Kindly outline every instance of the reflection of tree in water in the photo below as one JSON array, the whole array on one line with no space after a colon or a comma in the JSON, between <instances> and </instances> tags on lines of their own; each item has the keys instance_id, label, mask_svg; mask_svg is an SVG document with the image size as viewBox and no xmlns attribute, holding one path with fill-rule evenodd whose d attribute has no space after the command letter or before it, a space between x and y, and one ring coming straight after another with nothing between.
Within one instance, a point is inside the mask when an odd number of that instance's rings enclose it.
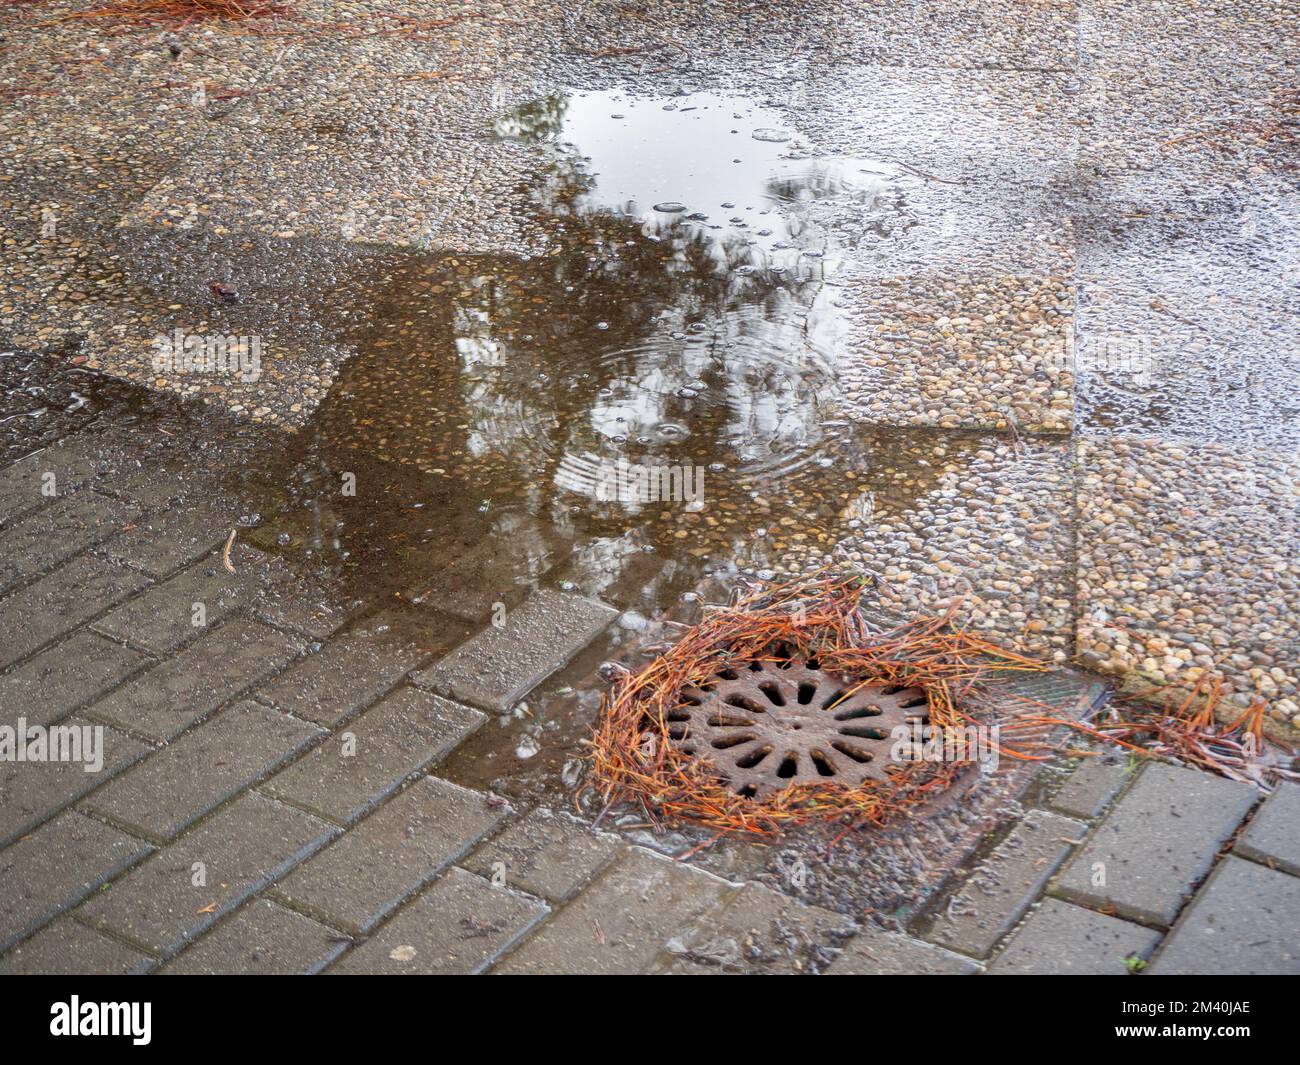
<instances>
[{"instance_id":1,"label":"reflection of tree in water","mask_svg":"<svg viewBox=\"0 0 1300 1065\"><path fill-rule=\"evenodd\" d=\"M553 140L562 129L567 106L566 98L562 93L524 102L496 122L495 130L498 136L517 140L527 143L534 143Z\"/></svg>"},{"instance_id":2,"label":"reflection of tree in water","mask_svg":"<svg viewBox=\"0 0 1300 1065\"><path fill-rule=\"evenodd\" d=\"M797 525L828 547L841 514L851 510L865 485L845 476L856 457L842 453L828 465L806 464L785 481L743 473L744 464L780 471L787 458L813 452L821 436L819 401L827 400L831 378L803 328L819 279L774 266L740 231L709 231L672 215L652 223L583 204L590 180L573 152L556 151L553 165L536 176L533 191L549 247L531 260L414 257L394 263L374 299L369 327L315 420L316 457L328 486L342 469L358 473L358 498L345 501L340 544L366 587L409 583L411 569L436 568L483 543L493 543L505 570L530 571L541 556L555 562L576 545L597 566L638 567L641 548L693 563L678 574L686 585L709 559L764 559L752 540L756 524ZM557 486L562 466L630 462L726 467L707 475L705 509L688 513L681 503L655 504L638 512ZM563 100L557 96L515 112L519 139L550 140L563 124Z\"/></svg>"}]
</instances>

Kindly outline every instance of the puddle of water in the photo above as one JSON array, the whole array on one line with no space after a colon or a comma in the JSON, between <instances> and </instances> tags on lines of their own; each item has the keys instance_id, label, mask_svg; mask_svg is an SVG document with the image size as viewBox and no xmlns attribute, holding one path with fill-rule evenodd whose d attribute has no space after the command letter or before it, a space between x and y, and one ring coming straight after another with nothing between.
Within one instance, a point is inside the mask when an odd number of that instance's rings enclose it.
<instances>
[{"instance_id":1,"label":"puddle of water","mask_svg":"<svg viewBox=\"0 0 1300 1065\"><path fill-rule=\"evenodd\" d=\"M515 597L547 573L651 617L710 572L762 571L790 552L827 551L852 523L906 503L894 485L871 484L879 450L898 458L894 434L852 434L838 412L837 358L840 324L834 304L839 221L882 209L887 170L861 161L812 159L795 133L775 140L782 116L744 101L704 95L661 98L589 93L536 100L501 118L496 134L535 143L545 159L531 191L548 252L530 260L409 256L387 262L368 296L367 328L350 338L357 350L303 438L310 442L296 481L305 488L273 523L275 540L332 561L363 590L399 591L436 607L470 590L475 612ZM346 471L357 475L357 496L342 499L332 488Z\"/></svg>"},{"instance_id":2,"label":"puddle of water","mask_svg":"<svg viewBox=\"0 0 1300 1065\"><path fill-rule=\"evenodd\" d=\"M4 350L0 352L0 465L6 464L96 422L122 427L148 423L172 406L168 398L75 365L75 349L56 357L19 350Z\"/></svg>"},{"instance_id":3,"label":"puddle of water","mask_svg":"<svg viewBox=\"0 0 1300 1065\"><path fill-rule=\"evenodd\" d=\"M556 96L527 104L498 120L497 135L547 144L553 152L553 175L544 192L550 207L584 214L603 212L638 221L646 238L676 240L687 234L700 236L702 249L735 271L789 270L801 275L812 271L800 259L834 257L835 237L807 208L822 201L868 209L883 195L897 168L880 162L845 158L816 158L803 138L783 125L786 116L743 99L702 93L666 98L643 98L615 91Z\"/></svg>"}]
</instances>

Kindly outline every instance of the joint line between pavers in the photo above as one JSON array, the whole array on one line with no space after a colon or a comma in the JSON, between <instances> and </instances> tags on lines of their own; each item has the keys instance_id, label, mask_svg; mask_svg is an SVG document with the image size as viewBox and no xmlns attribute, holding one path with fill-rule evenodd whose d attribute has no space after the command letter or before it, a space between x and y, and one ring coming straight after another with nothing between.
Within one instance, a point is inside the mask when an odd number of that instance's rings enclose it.
<instances>
[{"instance_id":1,"label":"joint line between pavers","mask_svg":"<svg viewBox=\"0 0 1300 1065\"><path fill-rule=\"evenodd\" d=\"M25 929L6 940L0 942L0 957L14 947L30 938L56 919L66 914L72 915L90 898L99 892L106 885L110 885L125 876L158 851L149 841L137 840L149 848L143 852L125 859L121 865L82 885L83 890L73 895L66 904L62 903L48 910L28 925Z\"/></svg>"},{"instance_id":2,"label":"joint line between pavers","mask_svg":"<svg viewBox=\"0 0 1300 1065\"><path fill-rule=\"evenodd\" d=\"M15 842L53 820L65 811L75 808L78 812L89 816L91 812L80 805L90 800L97 791L146 759L154 751L147 750L139 752L127 761L117 766L89 789L47 810L7 837L0 840L0 850ZM138 829L127 830L125 826L113 824L104 817L95 818L138 838L152 842L147 835L143 835Z\"/></svg>"}]
</instances>

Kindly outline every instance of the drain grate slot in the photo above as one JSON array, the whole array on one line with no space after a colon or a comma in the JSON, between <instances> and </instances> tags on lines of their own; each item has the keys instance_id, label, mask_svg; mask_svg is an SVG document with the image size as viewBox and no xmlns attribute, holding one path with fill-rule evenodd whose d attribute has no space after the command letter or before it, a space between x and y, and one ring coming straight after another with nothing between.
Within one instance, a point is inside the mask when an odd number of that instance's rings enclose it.
<instances>
[{"instance_id":1,"label":"drain grate slot","mask_svg":"<svg viewBox=\"0 0 1300 1065\"><path fill-rule=\"evenodd\" d=\"M736 793L760 799L792 784L840 782L852 788L871 780L887 784L894 728L928 720L926 696L921 689L879 684L855 689L853 680L822 671L815 657L803 660L785 654L774 662L763 661L721 670L696 687L685 688L669 719L683 724L670 730L669 742L677 749L709 758ZM703 743L685 746L686 739Z\"/></svg>"}]
</instances>

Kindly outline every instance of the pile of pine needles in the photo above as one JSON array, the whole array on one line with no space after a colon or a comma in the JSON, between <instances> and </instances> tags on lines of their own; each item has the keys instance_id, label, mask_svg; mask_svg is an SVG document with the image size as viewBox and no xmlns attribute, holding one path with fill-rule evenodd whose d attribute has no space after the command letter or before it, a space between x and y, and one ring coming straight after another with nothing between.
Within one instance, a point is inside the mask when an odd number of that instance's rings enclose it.
<instances>
[{"instance_id":1,"label":"pile of pine needles","mask_svg":"<svg viewBox=\"0 0 1300 1065\"><path fill-rule=\"evenodd\" d=\"M1195 767L1268 789L1282 779L1300 779L1291 768L1293 753L1283 746L1268 747L1261 728L1266 706L1261 700L1234 718L1223 719L1223 678L1204 673L1190 693L1148 692L1140 700L1111 705L1090 720L1062 716L1057 708L1027 697L996 696L984 683L999 674L1046 671L1048 666L960 629L951 612L890 627L871 624L861 606L870 579L819 574L784 585L753 589L728 606L711 606L671 649L634 674L621 674L605 697L592 739L593 782L607 810L618 803L638 804L651 823L690 821L725 832L770 835L802 822L840 820L849 825L882 824L902 810L929 802L955 782L963 766L911 761L888 767L889 785L868 781L856 786L835 782L793 785L759 800L738 794L709 759L685 754L669 740L670 715L682 704L682 689L699 685L721 671L760 661L784 661L791 657L815 657L823 669L852 679L851 693L869 684L920 687L928 698L930 728L944 733L974 725L998 725L1002 735L1015 738L996 747L1000 757L1043 762L1062 752L1062 730L1082 732L1101 745Z\"/></svg>"},{"instance_id":2,"label":"pile of pine needles","mask_svg":"<svg viewBox=\"0 0 1300 1065\"><path fill-rule=\"evenodd\" d=\"M605 803L639 802L650 819L688 820L728 832L771 834L797 823L835 819L882 824L897 811L929 800L951 784L961 766L911 762L889 767L890 785L869 781L855 787L835 782L793 785L761 800L738 795L708 760L685 755L669 741L669 715L681 704L681 692L734 665L815 656L823 669L853 678L854 686L845 695L871 684L919 687L928 695L930 727L947 730L990 720L978 691L979 681L998 671L1042 671L1045 666L953 627L950 616L924 619L883 630L869 624L859 604L870 583L863 578L815 575L783 586L753 591L730 606L707 607L705 617L672 648L636 674L620 677L604 701L592 742L594 779Z\"/></svg>"},{"instance_id":3,"label":"pile of pine needles","mask_svg":"<svg viewBox=\"0 0 1300 1065\"><path fill-rule=\"evenodd\" d=\"M1202 674L1190 689L1174 692L1168 688L1152 689L1136 694L1131 701L1105 709L1090 720L1075 721L1054 717L1042 717L1040 723L1067 726L1105 745L1115 746L1144 757L1151 757L1211 772L1235 780L1248 782L1268 793L1284 780L1300 780L1300 773L1293 768L1295 751L1283 743L1266 741L1263 729L1267 703L1261 698L1235 713L1228 708L1223 677L1209 672Z\"/></svg>"}]
</instances>

